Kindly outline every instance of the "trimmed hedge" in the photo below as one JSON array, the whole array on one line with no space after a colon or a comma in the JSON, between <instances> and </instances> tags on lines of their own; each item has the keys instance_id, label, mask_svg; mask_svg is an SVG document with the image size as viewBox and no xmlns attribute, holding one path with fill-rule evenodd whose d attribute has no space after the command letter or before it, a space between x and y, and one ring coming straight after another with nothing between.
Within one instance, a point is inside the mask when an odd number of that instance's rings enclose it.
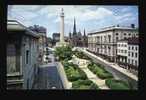
<instances>
[{"instance_id":1,"label":"trimmed hedge","mask_svg":"<svg viewBox=\"0 0 146 100\"><path fill-rule=\"evenodd\" d=\"M106 82L106 85L111 89L120 90L123 89L121 90L126 90L130 89L130 87L128 83L124 81L120 80L112 79L106 79L105 84Z\"/></svg>"},{"instance_id":2,"label":"trimmed hedge","mask_svg":"<svg viewBox=\"0 0 146 100\"><path fill-rule=\"evenodd\" d=\"M94 83L93 82L90 86L90 89L99 89L99 87Z\"/></svg>"},{"instance_id":3,"label":"trimmed hedge","mask_svg":"<svg viewBox=\"0 0 146 100\"><path fill-rule=\"evenodd\" d=\"M73 81L75 81L79 79L84 79L82 80L87 79L87 77L85 73L80 69L79 70L78 66L72 63L68 63L67 61L63 61L62 63L64 67L68 80L72 82Z\"/></svg>"},{"instance_id":4,"label":"trimmed hedge","mask_svg":"<svg viewBox=\"0 0 146 100\"><path fill-rule=\"evenodd\" d=\"M75 89L99 89L98 86L91 81L87 79L87 77L84 71L83 71L78 67L79 66L72 63L67 62L67 60L63 60L65 61L62 61L62 63L64 66L64 67L68 80L72 82L72 88Z\"/></svg>"},{"instance_id":5,"label":"trimmed hedge","mask_svg":"<svg viewBox=\"0 0 146 100\"><path fill-rule=\"evenodd\" d=\"M95 74L100 78L103 79L109 78L113 78L113 75L104 69L103 66L102 66L98 64L96 64L92 62L93 63L88 64L88 66L87 67Z\"/></svg>"},{"instance_id":6,"label":"trimmed hedge","mask_svg":"<svg viewBox=\"0 0 146 100\"><path fill-rule=\"evenodd\" d=\"M85 53L81 52L80 52L76 50L76 51L73 52L74 55L81 59L84 59L89 60L91 59L87 56L83 54Z\"/></svg>"},{"instance_id":7,"label":"trimmed hedge","mask_svg":"<svg viewBox=\"0 0 146 100\"><path fill-rule=\"evenodd\" d=\"M78 80L73 82L72 84L72 88L75 89L99 89L99 87L91 81L87 79L85 80Z\"/></svg>"}]
</instances>

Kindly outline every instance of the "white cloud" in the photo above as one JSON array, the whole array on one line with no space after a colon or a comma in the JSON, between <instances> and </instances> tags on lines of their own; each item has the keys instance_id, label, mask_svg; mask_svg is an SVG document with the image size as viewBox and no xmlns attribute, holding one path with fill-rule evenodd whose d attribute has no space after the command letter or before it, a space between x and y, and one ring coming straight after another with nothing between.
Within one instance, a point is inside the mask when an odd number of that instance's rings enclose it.
<instances>
[{"instance_id":1,"label":"white cloud","mask_svg":"<svg viewBox=\"0 0 146 100\"><path fill-rule=\"evenodd\" d=\"M87 6L83 7L85 6L77 7L79 6L75 7L73 6L69 7L67 6L66 8L66 5L64 10L65 16L65 22L66 20L68 24L73 24L73 22L74 16L79 24L86 21L93 20L97 20L102 19L106 17L110 16L114 13L113 12L109 10L102 7L97 8L96 10L91 10L86 8L90 8L92 6L85 7ZM59 22L60 20L59 15L58 13L58 18L53 21L55 22ZM59 13L61 12L57 10ZM84 9L85 8L87 9Z\"/></svg>"},{"instance_id":2,"label":"white cloud","mask_svg":"<svg viewBox=\"0 0 146 100\"><path fill-rule=\"evenodd\" d=\"M136 20L135 19L135 17L129 17L127 18L122 19L124 20L119 20L120 23L123 22L129 21L128 22Z\"/></svg>"},{"instance_id":3,"label":"white cloud","mask_svg":"<svg viewBox=\"0 0 146 100\"><path fill-rule=\"evenodd\" d=\"M13 10L18 11L25 11L23 10L33 12L37 10L39 8L41 8L41 6L33 5L8 5L9 8L10 6Z\"/></svg>"},{"instance_id":4,"label":"white cloud","mask_svg":"<svg viewBox=\"0 0 146 100\"><path fill-rule=\"evenodd\" d=\"M28 20L32 20L30 19L37 17L38 15L39 14L32 12L34 11L30 11L30 10L34 10L38 7L36 6L30 7L26 6L22 6L19 5L15 6L10 6L10 8L8 10L8 14L13 17L20 17L28 21Z\"/></svg>"},{"instance_id":5,"label":"white cloud","mask_svg":"<svg viewBox=\"0 0 146 100\"><path fill-rule=\"evenodd\" d=\"M50 17L59 17L60 16L61 8L64 8L65 17L65 20L69 21L66 23L73 22L71 21L75 18L74 17L78 20L78 22L91 20L98 19L96 20L101 19L108 15L112 15L112 12L111 11L107 9L102 7L96 8L96 10L93 10L89 9L97 6L69 6L65 5L64 7L64 5L58 6L51 5L47 6L30 6L30 7L23 5L19 5L11 7L12 9L8 11L10 11L16 13L18 14L16 15L21 15L23 17L27 20L30 20L36 17L39 17L39 15L46 14L49 20ZM59 20L58 18L53 22L58 22ZM35 14L34 12L35 10Z\"/></svg>"},{"instance_id":6,"label":"white cloud","mask_svg":"<svg viewBox=\"0 0 146 100\"><path fill-rule=\"evenodd\" d=\"M125 13L127 14L119 15L120 16L115 16L115 19L118 20L123 20L125 18L133 16L132 15L132 13Z\"/></svg>"},{"instance_id":7,"label":"white cloud","mask_svg":"<svg viewBox=\"0 0 146 100\"><path fill-rule=\"evenodd\" d=\"M13 6L9 6L8 9L8 18L13 17L11 18L16 18L16 19L21 21L23 25L31 25L35 24L35 20L38 24L43 25L48 29L48 32L58 32L59 28L61 8L65 9L64 10L65 18L65 26L67 31L71 30L72 31L74 16L76 19L77 29L81 29L86 28L87 30L87 32L91 30L96 30L99 28L97 27L102 27L108 25L118 23L124 21L134 21L136 18L134 20L133 16L137 16L132 12L128 12L131 10L132 11L129 6L121 7L120 10L120 14L119 14L113 10L111 9L109 9L103 6L87 6L81 5L83 6L73 5L40 5L36 6L28 5L27 6L23 5L17 5ZM89 26L87 25L92 24ZM41 21L42 18L42 23ZM96 23L97 21L97 25ZM38 19L40 20L37 20Z\"/></svg>"},{"instance_id":8,"label":"white cloud","mask_svg":"<svg viewBox=\"0 0 146 100\"><path fill-rule=\"evenodd\" d=\"M83 15L83 16L85 19L83 20L98 20L112 15L113 13L113 12L105 8L101 7L99 9L98 7L96 11L90 10L86 10L86 11Z\"/></svg>"}]
</instances>

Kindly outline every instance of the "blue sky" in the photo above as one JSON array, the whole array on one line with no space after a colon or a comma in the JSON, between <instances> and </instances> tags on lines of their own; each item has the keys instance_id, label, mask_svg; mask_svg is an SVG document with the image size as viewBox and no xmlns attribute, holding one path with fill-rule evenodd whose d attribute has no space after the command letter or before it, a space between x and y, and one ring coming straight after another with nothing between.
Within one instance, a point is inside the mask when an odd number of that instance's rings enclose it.
<instances>
[{"instance_id":1,"label":"blue sky","mask_svg":"<svg viewBox=\"0 0 146 100\"><path fill-rule=\"evenodd\" d=\"M73 32L73 24L74 16L76 19L77 31L81 30L82 34L85 28L87 34L88 33L98 31L98 29L118 24L124 26L130 26L130 24L135 24L138 28L138 6L105 6L99 5L101 6L95 5L9 5L8 8L8 19L15 19L17 20L26 26L31 26L35 24L42 26L45 26L43 27L47 28L47 35L48 37L52 37L52 33L59 32L60 32L60 18L61 8L65 9L64 10L65 18L65 34L67 37L69 32Z\"/></svg>"}]
</instances>

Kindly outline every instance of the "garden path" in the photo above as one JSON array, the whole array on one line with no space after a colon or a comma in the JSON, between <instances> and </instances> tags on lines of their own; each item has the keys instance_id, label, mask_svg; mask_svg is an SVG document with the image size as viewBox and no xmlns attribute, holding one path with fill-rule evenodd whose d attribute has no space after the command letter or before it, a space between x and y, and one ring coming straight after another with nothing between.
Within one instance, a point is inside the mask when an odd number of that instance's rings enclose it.
<instances>
[{"instance_id":1,"label":"garden path","mask_svg":"<svg viewBox=\"0 0 146 100\"><path fill-rule=\"evenodd\" d=\"M88 64L88 60L77 58L75 55L74 57L74 61L72 62L77 62L75 63L79 65L79 69L80 67L82 71L83 70L86 74L89 80L90 80L99 86L100 89L110 89L106 86L105 81L106 80L101 79L94 74L94 73L89 70L87 66Z\"/></svg>"}]
</instances>

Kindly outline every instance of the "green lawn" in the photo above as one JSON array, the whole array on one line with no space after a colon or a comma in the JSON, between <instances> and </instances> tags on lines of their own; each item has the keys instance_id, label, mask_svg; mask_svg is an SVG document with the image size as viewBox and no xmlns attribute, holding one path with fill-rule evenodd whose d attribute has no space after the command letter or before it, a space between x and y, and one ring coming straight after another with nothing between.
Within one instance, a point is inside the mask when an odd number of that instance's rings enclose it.
<instances>
[{"instance_id":1,"label":"green lawn","mask_svg":"<svg viewBox=\"0 0 146 100\"><path fill-rule=\"evenodd\" d=\"M73 52L74 55L81 59L84 59L89 60L91 59L87 56L83 54L85 53L81 52L80 52L76 50L76 51Z\"/></svg>"},{"instance_id":2,"label":"green lawn","mask_svg":"<svg viewBox=\"0 0 146 100\"><path fill-rule=\"evenodd\" d=\"M63 61L62 62L62 63L64 67L68 80L72 82L72 89L99 89L98 86L91 81L89 80L88 79L84 71L83 71L78 67L79 66L72 63L70 63L66 60L65 60Z\"/></svg>"},{"instance_id":3,"label":"green lawn","mask_svg":"<svg viewBox=\"0 0 146 100\"><path fill-rule=\"evenodd\" d=\"M72 89L99 89L99 87L91 81L87 79L85 80L78 80L73 82L72 85Z\"/></svg>"},{"instance_id":4,"label":"green lawn","mask_svg":"<svg viewBox=\"0 0 146 100\"><path fill-rule=\"evenodd\" d=\"M120 80L112 79L106 79L105 84L106 82L106 84L110 89L119 90L126 90L130 89L130 87L128 83L124 81Z\"/></svg>"},{"instance_id":5,"label":"green lawn","mask_svg":"<svg viewBox=\"0 0 146 100\"><path fill-rule=\"evenodd\" d=\"M96 64L92 62L93 63L88 64L88 66L87 67L95 74L100 78L103 79L109 78L113 78L113 75L104 69L103 66L102 66L98 64Z\"/></svg>"},{"instance_id":6,"label":"green lawn","mask_svg":"<svg viewBox=\"0 0 146 100\"><path fill-rule=\"evenodd\" d=\"M62 63L64 67L68 80L72 82L73 81L75 81L79 79L87 79L87 77L85 73L80 69L79 70L78 66L72 63L68 63L67 61L63 61Z\"/></svg>"}]
</instances>

